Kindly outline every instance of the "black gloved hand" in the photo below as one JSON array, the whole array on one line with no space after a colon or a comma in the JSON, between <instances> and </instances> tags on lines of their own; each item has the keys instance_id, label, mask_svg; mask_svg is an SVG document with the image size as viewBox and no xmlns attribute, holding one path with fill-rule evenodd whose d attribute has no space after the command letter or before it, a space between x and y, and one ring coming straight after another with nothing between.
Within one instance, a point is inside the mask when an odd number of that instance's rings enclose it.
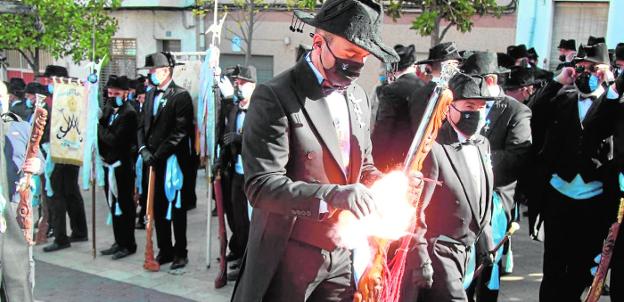
<instances>
[{"instance_id":1,"label":"black gloved hand","mask_svg":"<svg viewBox=\"0 0 624 302\"><path fill-rule=\"evenodd\" d=\"M485 267L493 266L495 258L495 254L490 252L485 252L487 253L481 253L479 256L479 258L482 262Z\"/></svg>"},{"instance_id":2,"label":"black gloved hand","mask_svg":"<svg viewBox=\"0 0 624 302\"><path fill-rule=\"evenodd\" d=\"M358 183L356 184L336 186L328 195L325 200L331 207L350 211L359 219L360 219L376 211L377 210L373 196L370 190L362 184Z\"/></svg>"},{"instance_id":3,"label":"black gloved hand","mask_svg":"<svg viewBox=\"0 0 624 302\"><path fill-rule=\"evenodd\" d=\"M620 96L621 97L623 96L624 92L624 72L622 72L615 80L614 84L616 90Z\"/></svg>"},{"instance_id":4,"label":"black gloved hand","mask_svg":"<svg viewBox=\"0 0 624 302\"><path fill-rule=\"evenodd\" d=\"M229 145L235 143L240 143L242 140L242 135L236 132L229 132L224 135L224 143L225 145Z\"/></svg>"},{"instance_id":5,"label":"black gloved hand","mask_svg":"<svg viewBox=\"0 0 624 302\"><path fill-rule=\"evenodd\" d=\"M414 270L413 275L413 281L416 286L420 288L430 288L432 287L433 279L433 269L431 263L432 262L425 262L421 267L421 268Z\"/></svg>"},{"instance_id":6,"label":"black gloved hand","mask_svg":"<svg viewBox=\"0 0 624 302\"><path fill-rule=\"evenodd\" d=\"M140 152L143 160L143 163L148 166L152 166L153 164L153 159L154 161L153 155L147 148L143 148Z\"/></svg>"}]
</instances>

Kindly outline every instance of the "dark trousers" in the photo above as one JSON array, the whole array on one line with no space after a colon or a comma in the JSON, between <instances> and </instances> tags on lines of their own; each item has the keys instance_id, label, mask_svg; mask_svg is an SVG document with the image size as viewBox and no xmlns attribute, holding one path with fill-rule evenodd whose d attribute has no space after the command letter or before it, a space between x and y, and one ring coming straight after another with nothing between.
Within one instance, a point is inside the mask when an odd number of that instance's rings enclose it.
<instances>
[{"instance_id":1,"label":"dark trousers","mask_svg":"<svg viewBox=\"0 0 624 302\"><path fill-rule=\"evenodd\" d=\"M136 244L134 232L134 224L136 211L133 199L134 179L134 174L133 167L129 161L124 163L115 169L115 176L117 181L118 195L116 199L112 194L112 200L108 202L111 206L110 210L113 218L113 228L115 241L120 247L125 248L132 252L136 251ZM106 178L105 189L107 199L109 195L108 193L109 187L108 178ZM120 216L115 215L117 203L122 211ZM108 168L105 168L105 173L108 173Z\"/></svg>"},{"instance_id":2,"label":"dark trousers","mask_svg":"<svg viewBox=\"0 0 624 302\"><path fill-rule=\"evenodd\" d=\"M620 226L619 234L615 246L614 251L611 262L611 276L610 283L611 297L611 301L624 301L624 227Z\"/></svg>"},{"instance_id":3,"label":"dark trousers","mask_svg":"<svg viewBox=\"0 0 624 302\"><path fill-rule=\"evenodd\" d=\"M289 240L284 255L264 297L262 301L281 302L319 302L323 301L332 302L352 302L355 290L352 276L352 269L351 252L343 248L338 248L331 252L293 240Z\"/></svg>"},{"instance_id":4,"label":"dark trousers","mask_svg":"<svg viewBox=\"0 0 624 302\"><path fill-rule=\"evenodd\" d=\"M142 194L140 194L139 199L140 211L139 209L138 220L139 222L146 223L146 206L149 177L149 170L144 166L142 170L142 177L141 181L142 187Z\"/></svg>"},{"instance_id":5,"label":"dark trousers","mask_svg":"<svg viewBox=\"0 0 624 302\"><path fill-rule=\"evenodd\" d=\"M176 200L172 202L171 220L166 220L167 210L169 206L169 202L166 197L164 189L164 183L165 175L164 169L156 169L156 178L154 202L154 219L156 230L158 248L160 256L173 256L179 258L187 258L187 240L186 236L187 222L187 211L184 205L184 201L182 201L183 206L179 209L175 207ZM175 238L175 246L172 242L172 225Z\"/></svg>"},{"instance_id":6,"label":"dark trousers","mask_svg":"<svg viewBox=\"0 0 624 302\"><path fill-rule=\"evenodd\" d=\"M480 302L494 302L498 301L499 290L493 290L489 289L487 285L490 280L493 268L493 266L486 266L483 270L478 278L472 282L471 286L467 289L468 301L473 302L475 301ZM499 272L503 272L502 265L502 260L495 264L499 266ZM500 279L500 274L498 275L499 279Z\"/></svg>"},{"instance_id":7,"label":"dark trousers","mask_svg":"<svg viewBox=\"0 0 624 302\"><path fill-rule=\"evenodd\" d=\"M78 181L79 167L72 165L56 164L51 177L51 183L54 193L51 203L54 205L54 230L55 242L59 244L64 244L70 241L66 232L66 212L70 220L70 225L72 232L71 236L76 238L88 236L88 232L85 213L84 202L79 189Z\"/></svg>"},{"instance_id":8,"label":"dark trousers","mask_svg":"<svg viewBox=\"0 0 624 302\"><path fill-rule=\"evenodd\" d=\"M231 207L232 215L227 218L232 220L232 235L229 244L230 251L238 258L242 258L243 257L248 239L250 223L248 213L248 202L244 190L244 176L234 172L231 178L230 207Z\"/></svg>"},{"instance_id":9,"label":"dark trousers","mask_svg":"<svg viewBox=\"0 0 624 302\"><path fill-rule=\"evenodd\" d=\"M585 288L591 284L592 279L590 268L596 264L592 261L601 251L603 241L606 236L609 224L613 221L612 217L614 213L609 214L609 200L604 194L585 200L575 200L569 198L549 187L544 212L545 233L543 265L543 278L540 289L540 301L580 301L581 295Z\"/></svg>"},{"instance_id":10,"label":"dark trousers","mask_svg":"<svg viewBox=\"0 0 624 302\"><path fill-rule=\"evenodd\" d=\"M432 239L428 248L430 257L432 262L432 267L434 272L432 288L422 290L422 301L430 302L447 301L467 301L467 296L463 286L463 281L468 259L468 251L465 246Z\"/></svg>"},{"instance_id":11,"label":"dark trousers","mask_svg":"<svg viewBox=\"0 0 624 302\"><path fill-rule=\"evenodd\" d=\"M232 197L232 179L234 172L230 169L221 172L221 189L225 216L227 217L226 221L228 225L228 227L232 232L235 228L234 223L234 213L231 201ZM233 254L234 252L233 247L230 242L229 247Z\"/></svg>"}]
</instances>

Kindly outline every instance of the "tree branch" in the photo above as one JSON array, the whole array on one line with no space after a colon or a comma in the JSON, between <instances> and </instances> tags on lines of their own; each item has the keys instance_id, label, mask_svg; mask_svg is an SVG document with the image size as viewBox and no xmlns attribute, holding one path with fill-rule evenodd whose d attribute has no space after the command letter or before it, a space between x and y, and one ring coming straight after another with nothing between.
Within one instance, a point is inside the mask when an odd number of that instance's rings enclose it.
<instances>
[{"instance_id":1,"label":"tree branch","mask_svg":"<svg viewBox=\"0 0 624 302\"><path fill-rule=\"evenodd\" d=\"M27 62L30 66L34 73L34 71L35 67L34 62L31 58L28 57L26 53L22 50L20 49L16 49L22 56ZM29 49L27 50L32 53Z\"/></svg>"},{"instance_id":2,"label":"tree branch","mask_svg":"<svg viewBox=\"0 0 624 302\"><path fill-rule=\"evenodd\" d=\"M454 22L449 22L449 23L443 30L440 35L439 40L440 41L442 41L450 28L454 25Z\"/></svg>"}]
</instances>

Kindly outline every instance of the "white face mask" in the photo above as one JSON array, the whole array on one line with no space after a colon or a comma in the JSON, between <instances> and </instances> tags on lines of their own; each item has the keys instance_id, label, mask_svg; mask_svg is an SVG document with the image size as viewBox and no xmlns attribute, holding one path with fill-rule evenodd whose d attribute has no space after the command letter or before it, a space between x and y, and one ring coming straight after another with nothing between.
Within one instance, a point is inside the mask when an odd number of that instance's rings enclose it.
<instances>
[{"instance_id":1,"label":"white face mask","mask_svg":"<svg viewBox=\"0 0 624 302\"><path fill-rule=\"evenodd\" d=\"M4 114L4 113L8 112L9 106L9 98L8 91L6 85L2 82L0 82L0 114Z\"/></svg>"}]
</instances>

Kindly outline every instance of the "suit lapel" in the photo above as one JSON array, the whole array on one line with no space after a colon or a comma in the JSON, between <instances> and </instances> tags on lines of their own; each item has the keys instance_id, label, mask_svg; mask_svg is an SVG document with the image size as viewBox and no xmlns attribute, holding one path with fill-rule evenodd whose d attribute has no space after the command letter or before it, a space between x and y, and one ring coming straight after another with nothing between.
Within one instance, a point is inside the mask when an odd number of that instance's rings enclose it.
<instances>
[{"instance_id":1,"label":"suit lapel","mask_svg":"<svg viewBox=\"0 0 624 302\"><path fill-rule=\"evenodd\" d=\"M349 172L348 178L350 179L350 183L354 183L358 181L360 173L362 160L362 153L363 131L365 124L363 124L362 115L363 113L361 108L363 99L355 99L350 89L350 93L345 93L345 100L346 98L349 112L350 126L350 151Z\"/></svg>"},{"instance_id":2,"label":"suit lapel","mask_svg":"<svg viewBox=\"0 0 624 302\"><path fill-rule=\"evenodd\" d=\"M594 116L598 108L603 100L603 98L596 98L592 103L592 104L586 114L584 119L580 123L583 127L584 129L585 124L595 117ZM578 101L576 103L577 111L578 112L578 104L579 106ZM578 117L578 113L577 112L577 114Z\"/></svg>"},{"instance_id":3,"label":"suit lapel","mask_svg":"<svg viewBox=\"0 0 624 302\"><path fill-rule=\"evenodd\" d=\"M487 190L490 186L490 182L493 178L492 169L487 167L491 165L490 152L484 147L486 146L483 142L477 145L478 148L481 165L483 172L481 175L481 188L480 201L485 195L485 202L484 200L485 207L483 210L483 214L480 218L481 224L486 217L485 213L486 214L488 212L488 208L491 206L492 194L491 190Z\"/></svg>"},{"instance_id":4,"label":"suit lapel","mask_svg":"<svg viewBox=\"0 0 624 302\"><path fill-rule=\"evenodd\" d=\"M145 119L144 123L145 129L145 134L149 133L152 124L153 116L153 110L154 102L155 94L154 96L155 88L154 88L150 90L146 96L146 99L144 105L143 111L143 115Z\"/></svg>"},{"instance_id":5,"label":"suit lapel","mask_svg":"<svg viewBox=\"0 0 624 302\"><path fill-rule=\"evenodd\" d=\"M492 134L492 130L495 129L496 124L503 113L506 109L507 107L507 103L505 102L500 101L494 103L487 116L486 122L486 126L484 127L482 132L484 136L488 137Z\"/></svg>"},{"instance_id":6,"label":"suit lapel","mask_svg":"<svg viewBox=\"0 0 624 302\"><path fill-rule=\"evenodd\" d=\"M154 118L154 123L157 122L162 112L170 103L169 99L173 94L174 89L174 85L173 81L172 81L165 92L164 92L162 97L160 98L159 103L163 102L164 100L168 100L167 101L164 105L160 105L157 110L157 112ZM153 104L157 106L160 104Z\"/></svg>"},{"instance_id":7,"label":"suit lapel","mask_svg":"<svg viewBox=\"0 0 624 302\"><path fill-rule=\"evenodd\" d=\"M305 98L304 110L307 114L308 118L312 123L338 166L340 167L340 171L343 171L343 175L347 180L347 178L342 167L342 157L337 135L327 103L325 98L322 98L315 101L308 98Z\"/></svg>"}]
</instances>

